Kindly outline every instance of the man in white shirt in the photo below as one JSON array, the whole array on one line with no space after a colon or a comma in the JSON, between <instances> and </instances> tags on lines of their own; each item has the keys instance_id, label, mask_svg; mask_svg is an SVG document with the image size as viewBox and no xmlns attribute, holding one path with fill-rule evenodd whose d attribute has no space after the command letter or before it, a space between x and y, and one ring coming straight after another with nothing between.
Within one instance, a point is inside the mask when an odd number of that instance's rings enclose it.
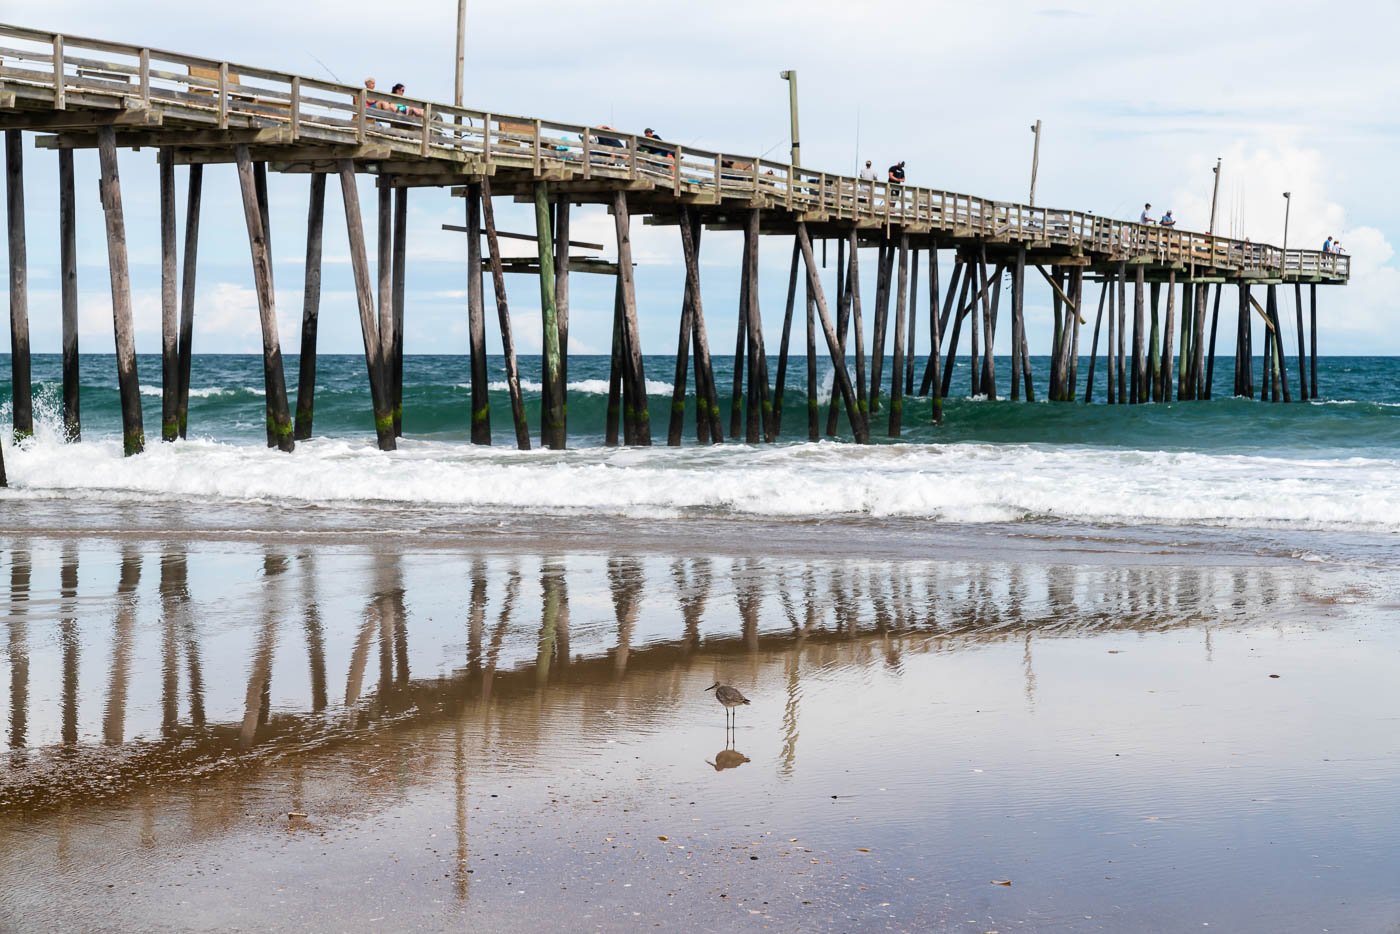
<instances>
[{"instance_id":1,"label":"man in white shirt","mask_svg":"<svg viewBox=\"0 0 1400 934\"><path fill-rule=\"evenodd\" d=\"M873 169L871 160L867 160L863 169L860 173L859 177L863 180L873 181L877 180L877 176L875 170Z\"/></svg>"},{"instance_id":2,"label":"man in white shirt","mask_svg":"<svg viewBox=\"0 0 1400 934\"><path fill-rule=\"evenodd\" d=\"M1140 216L1140 223L1144 225L1149 225L1153 224L1153 220L1151 216L1151 203L1146 204Z\"/></svg>"}]
</instances>

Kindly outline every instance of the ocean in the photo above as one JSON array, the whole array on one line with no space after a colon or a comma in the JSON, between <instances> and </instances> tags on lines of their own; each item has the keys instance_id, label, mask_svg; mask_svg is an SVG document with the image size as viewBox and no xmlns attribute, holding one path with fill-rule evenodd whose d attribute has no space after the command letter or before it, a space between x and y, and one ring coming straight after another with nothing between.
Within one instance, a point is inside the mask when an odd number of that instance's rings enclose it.
<instances>
[{"instance_id":1,"label":"ocean","mask_svg":"<svg viewBox=\"0 0 1400 934\"><path fill-rule=\"evenodd\" d=\"M283 506L432 508L439 517L525 514L636 518L905 519L944 524L1259 530L1292 537L1299 548L1326 541L1345 547L1348 534L1389 537L1400 525L1400 357L1327 357L1319 359L1320 400L1286 405L1230 398L1232 361L1217 360L1213 401L1105 406L1101 365L1093 404L969 399L966 361L959 361L941 428L930 424L928 399L907 400L902 439L887 439L883 412L872 418L872 446L851 445L843 422L834 441L806 442L805 361L797 358L787 380L782 442L753 449L739 442L703 448L694 443L694 398L688 397L685 444L677 450L665 447L674 362L664 357L646 358L653 447L604 448L608 359L600 356L573 357L569 366L569 451L547 452L539 447L539 357L523 357L520 367L534 450L516 451L501 359L490 359L493 447L469 445L469 360L459 356L410 356L405 361L404 437L394 455L375 449L363 361L352 355L319 359L314 438L289 457L265 449L261 359L255 356L197 355L192 364L188 443L160 443L159 358L139 358L148 452L134 459L121 457L114 360L109 356L82 357L82 444L62 443L60 357L34 357L36 434L17 448L7 436L3 448L12 488L0 496L33 504L90 502ZM727 432L731 359L715 358ZM818 373L823 430L831 388L830 369ZM1035 383L1043 401L1048 360L1035 358ZM288 357L285 371L295 409L296 357ZM9 397L0 395L0 421L9 422ZM997 360L1003 394L1010 361ZM1296 391L1296 359L1286 361Z\"/></svg>"}]
</instances>

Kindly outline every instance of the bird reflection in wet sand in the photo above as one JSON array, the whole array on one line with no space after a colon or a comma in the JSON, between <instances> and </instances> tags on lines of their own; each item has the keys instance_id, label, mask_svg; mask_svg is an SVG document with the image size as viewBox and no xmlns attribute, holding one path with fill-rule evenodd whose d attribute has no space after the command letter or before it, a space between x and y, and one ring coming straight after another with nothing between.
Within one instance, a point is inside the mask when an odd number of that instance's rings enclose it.
<instances>
[{"instance_id":1,"label":"bird reflection in wet sand","mask_svg":"<svg viewBox=\"0 0 1400 934\"><path fill-rule=\"evenodd\" d=\"M748 757L728 747L716 754L713 761L706 760L706 764L712 766L717 772L736 767L751 761Z\"/></svg>"}]
</instances>

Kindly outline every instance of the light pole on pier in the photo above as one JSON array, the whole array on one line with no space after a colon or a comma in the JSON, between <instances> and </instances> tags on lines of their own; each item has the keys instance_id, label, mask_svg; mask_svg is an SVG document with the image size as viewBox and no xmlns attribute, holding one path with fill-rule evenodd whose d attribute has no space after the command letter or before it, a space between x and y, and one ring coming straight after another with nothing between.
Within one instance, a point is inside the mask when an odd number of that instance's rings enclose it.
<instances>
[{"instance_id":1,"label":"light pole on pier","mask_svg":"<svg viewBox=\"0 0 1400 934\"><path fill-rule=\"evenodd\" d=\"M1041 122L1038 118L1030 128L1034 135L1033 162L1032 160L1029 200L1029 207L1035 207L1035 193L1038 170L1039 154L1041 134Z\"/></svg>"},{"instance_id":2,"label":"light pole on pier","mask_svg":"<svg viewBox=\"0 0 1400 934\"><path fill-rule=\"evenodd\" d=\"M1212 170L1214 177L1212 198L1211 203L1209 227L1209 234L1213 236L1215 231L1219 183L1220 183L1221 160L1219 156L1215 165Z\"/></svg>"},{"instance_id":3,"label":"light pole on pier","mask_svg":"<svg viewBox=\"0 0 1400 934\"><path fill-rule=\"evenodd\" d=\"M780 77L789 83L791 140L791 165L796 166L800 165L800 144L798 114L798 98L797 75L796 70L785 70L780 73Z\"/></svg>"},{"instance_id":4,"label":"light pole on pier","mask_svg":"<svg viewBox=\"0 0 1400 934\"><path fill-rule=\"evenodd\" d=\"M466 11L466 0L458 0L457 17L456 58L454 96L454 105L459 108L463 106L464 86L464 62Z\"/></svg>"},{"instance_id":5,"label":"light pole on pier","mask_svg":"<svg viewBox=\"0 0 1400 934\"><path fill-rule=\"evenodd\" d=\"M1280 269L1284 268L1286 261L1286 252L1287 248L1289 220L1291 208L1291 192L1286 191L1282 193L1285 200L1285 221L1283 235L1282 253L1280 259Z\"/></svg>"}]
</instances>

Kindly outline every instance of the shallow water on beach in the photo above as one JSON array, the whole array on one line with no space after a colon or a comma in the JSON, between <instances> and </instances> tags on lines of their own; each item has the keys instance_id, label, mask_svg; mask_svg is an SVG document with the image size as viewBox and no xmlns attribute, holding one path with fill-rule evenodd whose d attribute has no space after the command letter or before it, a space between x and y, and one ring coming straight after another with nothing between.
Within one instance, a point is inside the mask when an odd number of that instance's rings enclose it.
<instances>
[{"instance_id":1,"label":"shallow water on beach","mask_svg":"<svg viewBox=\"0 0 1400 934\"><path fill-rule=\"evenodd\" d=\"M304 930L617 929L656 925L687 930L1387 930L1400 920L1396 875L1400 797L1400 601L1390 568L1307 559L1253 538L1137 532L1034 536L1021 527L876 533L855 523L696 529L688 544L603 523L548 541L548 522L499 539L484 531L380 534L326 518L269 529L128 530L118 508L74 521L74 534L8 533L0 584L8 588L0 692L0 930ZM748 695L731 732L707 687L721 680Z\"/></svg>"}]
</instances>

